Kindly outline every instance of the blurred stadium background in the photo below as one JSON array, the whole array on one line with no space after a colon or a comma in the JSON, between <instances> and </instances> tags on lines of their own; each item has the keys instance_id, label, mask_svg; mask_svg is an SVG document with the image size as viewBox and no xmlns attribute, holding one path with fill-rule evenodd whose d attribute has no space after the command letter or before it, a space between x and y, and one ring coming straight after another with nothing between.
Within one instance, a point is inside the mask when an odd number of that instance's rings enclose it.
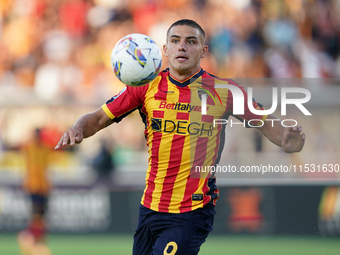
<instances>
[{"instance_id":1,"label":"blurred stadium background","mask_svg":"<svg viewBox=\"0 0 340 255\"><path fill-rule=\"evenodd\" d=\"M312 91L312 99L307 105L313 116L304 116L296 109L288 109L288 118L296 119L304 128L307 138L305 149L299 154L288 155L259 137L256 132L239 127L227 128L227 139L221 165L270 165L339 164L340 85L340 0L195 0L163 1L141 0L0 0L0 254L19 254L14 235L27 225L30 208L21 184L25 172L23 156L20 149L35 128L43 128L44 141L53 149L62 134L80 115L95 110L123 88L110 69L110 56L113 46L124 35L135 32L149 34L160 46L164 45L166 29L175 21L182 18L194 19L205 28L210 54L201 62L204 69L221 77L235 78L241 85L254 87L255 98L269 108L272 100L265 93L271 90L271 86L302 86ZM53 152L49 175L54 187L51 195L48 217L50 232L49 241L53 254L131 254L133 232L137 222L138 208L144 185L147 156L142 123L137 113L75 147ZM214 234L209 237L200 254L338 254L340 229L340 174L334 172L326 176L302 173L232 178L222 175L218 180L221 195L217 207ZM103 152L109 153L109 169L97 167ZM165 58L163 66L168 67Z\"/></svg>"}]
</instances>

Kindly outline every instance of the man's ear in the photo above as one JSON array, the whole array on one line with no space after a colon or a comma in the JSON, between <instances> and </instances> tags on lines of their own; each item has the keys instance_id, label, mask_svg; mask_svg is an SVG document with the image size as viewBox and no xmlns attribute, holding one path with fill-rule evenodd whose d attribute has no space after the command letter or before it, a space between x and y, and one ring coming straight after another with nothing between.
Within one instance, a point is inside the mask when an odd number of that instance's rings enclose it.
<instances>
[{"instance_id":1,"label":"man's ear","mask_svg":"<svg viewBox=\"0 0 340 255\"><path fill-rule=\"evenodd\" d=\"M164 55L167 56L168 56L167 51L167 46L165 43L163 46Z\"/></svg>"},{"instance_id":2,"label":"man's ear","mask_svg":"<svg viewBox=\"0 0 340 255\"><path fill-rule=\"evenodd\" d=\"M208 46L206 45L204 45L203 48L201 56L201 58L204 58L207 54L208 50Z\"/></svg>"}]
</instances>

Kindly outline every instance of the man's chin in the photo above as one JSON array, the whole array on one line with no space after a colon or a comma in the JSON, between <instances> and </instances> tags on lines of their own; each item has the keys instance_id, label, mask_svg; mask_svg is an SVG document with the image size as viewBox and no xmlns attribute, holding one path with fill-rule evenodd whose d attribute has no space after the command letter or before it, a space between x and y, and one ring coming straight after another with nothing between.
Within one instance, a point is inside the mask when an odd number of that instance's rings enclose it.
<instances>
[{"instance_id":1,"label":"man's chin","mask_svg":"<svg viewBox=\"0 0 340 255\"><path fill-rule=\"evenodd\" d=\"M174 71L178 72L179 74L183 73L187 73L190 69L188 66L181 64L179 65L174 65L173 67Z\"/></svg>"}]
</instances>

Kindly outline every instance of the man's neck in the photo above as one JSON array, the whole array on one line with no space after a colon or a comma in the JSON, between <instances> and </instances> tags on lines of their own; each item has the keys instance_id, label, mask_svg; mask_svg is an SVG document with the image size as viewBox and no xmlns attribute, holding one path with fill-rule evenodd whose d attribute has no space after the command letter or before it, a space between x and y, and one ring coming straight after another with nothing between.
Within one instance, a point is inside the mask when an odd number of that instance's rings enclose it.
<instances>
[{"instance_id":1,"label":"man's neck","mask_svg":"<svg viewBox=\"0 0 340 255\"><path fill-rule=\"evenodd\" d=\"M199 71L201 67L199 67L193 72L182 72L184 73L174 71L170 66L169 71L171 76L177 80L182 81L183 81L187 79Z\"/></svg>"}]
</instances>

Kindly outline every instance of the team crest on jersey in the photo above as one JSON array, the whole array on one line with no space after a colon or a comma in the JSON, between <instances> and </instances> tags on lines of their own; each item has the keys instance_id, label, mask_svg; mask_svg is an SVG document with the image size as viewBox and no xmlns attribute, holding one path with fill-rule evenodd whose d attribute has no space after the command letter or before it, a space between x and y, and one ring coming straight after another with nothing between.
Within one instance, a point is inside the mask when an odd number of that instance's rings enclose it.
<instances>
[{"instance_id":1,"label":"team crest on jersey","mask_svg":"<svg viewBox=\"0 0 340 255\"><path fill-rule=\"evenodd\" d=\"M202 102L202 95L209 95L212 99L213 100L215 105L217 104L215 97L212 93L214 93L218 99L221 105L222 105L222 102L220 97L217 92L213 87L201 82L198 82L207 88L198 88L197 92L200 99Z\"/></svg>"},{"instance_id":2,"label":"team crest on jersey","mask_svg":"<svg viewBox=\"0 0 340 255\"><path fill-rule=\"evenodd\" d=\"M198 88L197 93L198 91L198 95L201 101L202 101L202 95L208 95L208 94L204 89Z\"/></svg>"}]
</instances>

